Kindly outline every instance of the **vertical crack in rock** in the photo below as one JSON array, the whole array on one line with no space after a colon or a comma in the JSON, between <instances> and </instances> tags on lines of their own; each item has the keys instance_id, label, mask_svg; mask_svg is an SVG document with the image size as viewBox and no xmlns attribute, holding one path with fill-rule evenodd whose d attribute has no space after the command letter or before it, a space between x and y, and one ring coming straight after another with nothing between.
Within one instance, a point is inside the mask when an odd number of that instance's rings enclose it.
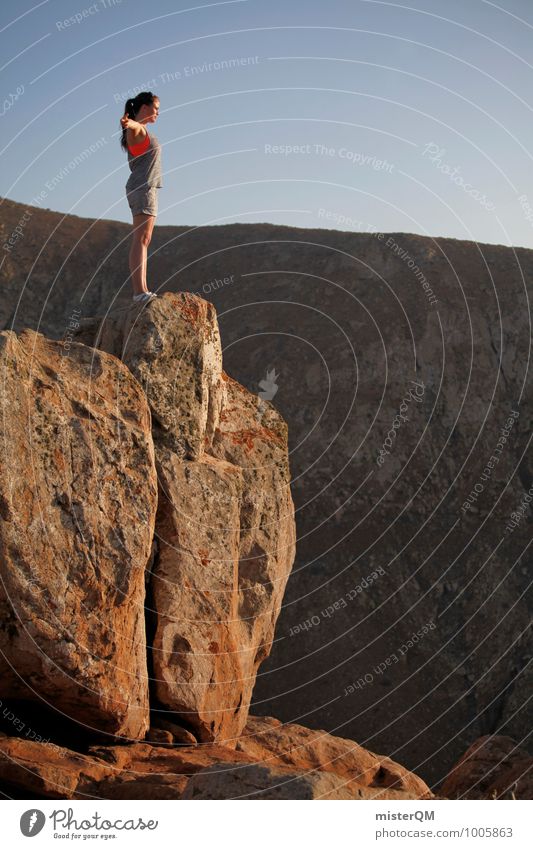
<instances>
[{"instance_id":1,"label":"vertical crack in rock","mask_svg":"<svg viewBox=\"0 0 533 849\"><path fill-rule=\"evenodd\" d=\"M151 699L175 713L205 742L236 738L245 725L258 666L268 656L287 579L295 556L294 507L290 491L287 425L272 405L266 402L261 424L257 420L256 397L222 371L222 353L216 312L211 304L187 292L163 295L143 309L119 310L104 319L86 319L76 338L121 357L143 387L150 406L159 488L156 528L158 547L149 592L156 619L151 624Z\"/></svg>"}]
</instances>

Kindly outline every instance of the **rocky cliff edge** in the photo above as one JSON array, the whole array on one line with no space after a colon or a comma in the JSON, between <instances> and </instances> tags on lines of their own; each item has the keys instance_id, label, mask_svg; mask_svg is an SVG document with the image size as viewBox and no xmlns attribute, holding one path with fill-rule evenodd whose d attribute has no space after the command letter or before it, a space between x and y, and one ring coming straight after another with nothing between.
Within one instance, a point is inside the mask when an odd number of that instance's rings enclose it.
<instances>
[{"instance_id":1,"label":"rocky cliff edge","mask_svg":"<svg viewBox=\"0 0 533 849\"><path fill-rule=\"evenodd\" d=\"M0 479L0 691L4 719L0 736L0 774L4 795L25 798L200 798L435 799L424 781L386 756L374 754L347 739L272 718L249 716L250 699L260 664L269 655L286 584L294 560L296 536L288 457L287 425L272 405L257 398L224 372L215 307L195 295L167 293L147 306L126 308L81 322L73 342L53 341L31 330L0 333L3 452Z\"/></svg>"}]
</instances>

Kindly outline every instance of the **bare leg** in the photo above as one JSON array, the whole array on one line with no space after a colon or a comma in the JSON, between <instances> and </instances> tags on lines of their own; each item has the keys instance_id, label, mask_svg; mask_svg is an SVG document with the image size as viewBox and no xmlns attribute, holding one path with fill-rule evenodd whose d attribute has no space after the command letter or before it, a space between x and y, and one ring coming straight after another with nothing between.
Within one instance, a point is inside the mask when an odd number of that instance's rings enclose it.
<instances>
[{"instance_id":1,"label":"bare leg","mask_svg":"<svg viewBox=\"0 0 533 849\"><path fill-rule=\"evenodd\" d=\"M142 213L137 215L133 216L133 227L132 240L129 255L129 265L134 295L148 291L146 280L147 272L147 250L150 243L153 229L155 222L155 217Z\"/></svg>"}]
</instances>

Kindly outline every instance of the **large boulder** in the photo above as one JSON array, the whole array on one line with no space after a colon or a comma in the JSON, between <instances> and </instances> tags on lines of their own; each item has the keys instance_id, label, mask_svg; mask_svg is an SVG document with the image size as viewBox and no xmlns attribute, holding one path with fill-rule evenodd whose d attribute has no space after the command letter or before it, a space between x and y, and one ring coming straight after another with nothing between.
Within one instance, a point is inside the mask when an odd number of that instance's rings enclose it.
<instances>
[{"instance_id":1,"label":"large boulder","mask_svg":"<svg viewBox=\"0 0 533 849\"><path fill-rule=\"evenodd\" d=\"M141 308L135 307L84 321L76 337L120 357L144 386L154 421L154 440L159 486L155 558L151 569L150 602L154 620L152 651L154 698L163 709L173 711L192 728L201 741L234 740L244 728L259 665L269 654L288 576L295 556L295 521L290 486L287 425L272 405L249 392L223 371L217 316L212 305L189 293L166 294Z\"/></svg>"},{"instance_id":2,"label":"large boulder","mask_svg":"<svg viewBox=\"0 0 533 849\"><path fill-rule=\"evenodd\" d=\"M533 799L533 757L510 737L501 735L487 735L475 741L454 766L443 783L440 791L443 796L454 799Z\"/></svg>"},{"instance_id":3,"label":"large boulder","mask_svg":"<svg viewBox=\"0 0 533 849\"><path fill-rule=\"evenodd\" d=\"M215 743L196 745L162 745L138 742L127 745L91 746L82 754L49 742L36 742L0 734L0 791L22 798L115 799L217 799L243 798L280 799L429 800L435 798L423 781L390 759L368 752L354 742L294 725L286 728L271 717L252 717L236 749Z\"/></svg>"},{"instance_id":4,"label":"large boulder","mask_svg":"<svg viewBox=\"0 0 533 849\"><path fill-rule=\"evenodd\" d=\"M142 390L127 368L115 358L77 343L64 345L32 331L0 333L0 388L2 409L0 479L0 698L44 701L60 713L96 731L141 740L149 723L144 605L145 569L151 550L157 502L157 486L149 409Z\"/></svg>"},{"instance_id":5,"label":"large boulder","mask_svg":"<svg viewBox=\"0 0 533 849\"><path fill-rule=\"evenodd\" d=\"M156 614L156 628L153 643L154 693L159 703L176 712L193 727L201 740L212 740L231 734L246 721L249 699L243 705L241 697L243 686L248 687L246 663L248 645L239 642L238 613L239 518L242 489L242 471L236 467L205 454L200 462L181 460L167 449L158 449L157 467L160 489L157 528L159 554L153 566L152 587L153 608Z\"/></svg>"},{"instance_id":6,"label":"large boulder","mask_svg":"<svg viewBox=\"0 0 533 849\"><path fill-rule=\"evenodd\" d=\"M433 798L431 791L422 779L388 757L377 755L359 745L353 740L335 736L325 731L311 729L295 723L284 723L273 717L249 716L245 729L237 742L236 749L267 765L272 764L284 765L303 771L318 770L338 776L349 782L351 787L357 785L360 789L368 790L368 798L374 798L387 790L398 791L398 798ZM386 796L380 798L394 798L394 795Z\"/></svg>"}]
</instances>

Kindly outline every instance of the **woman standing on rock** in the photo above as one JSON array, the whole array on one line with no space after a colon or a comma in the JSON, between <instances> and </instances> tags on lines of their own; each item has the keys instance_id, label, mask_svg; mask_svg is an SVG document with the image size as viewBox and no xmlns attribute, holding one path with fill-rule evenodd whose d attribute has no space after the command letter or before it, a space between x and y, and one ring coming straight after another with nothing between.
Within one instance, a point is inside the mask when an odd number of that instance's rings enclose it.
<instances>
[{"instance_id":1,"label":"woman standing on rock","mask_svg":"<svg viewBox=\"0 0 533 849\"><path fill-rule=\"evenodd\" d=\"M133 302L138 303L145 303L158 296L154 293L149 291L146 283L147 261L147 252L156 218L158 206L158 189L162 187L161 170L161 147L155 135L149 134L146 125L156 121L159 111L159 98L150 92L141 92L126 101L124 116L120 120L122 127L121 147L127 152L129 165L131 173L126 184L126 195L133 217L133 237L129 255L129 265L133 287Z\"/></svg>"}]
</instances>

